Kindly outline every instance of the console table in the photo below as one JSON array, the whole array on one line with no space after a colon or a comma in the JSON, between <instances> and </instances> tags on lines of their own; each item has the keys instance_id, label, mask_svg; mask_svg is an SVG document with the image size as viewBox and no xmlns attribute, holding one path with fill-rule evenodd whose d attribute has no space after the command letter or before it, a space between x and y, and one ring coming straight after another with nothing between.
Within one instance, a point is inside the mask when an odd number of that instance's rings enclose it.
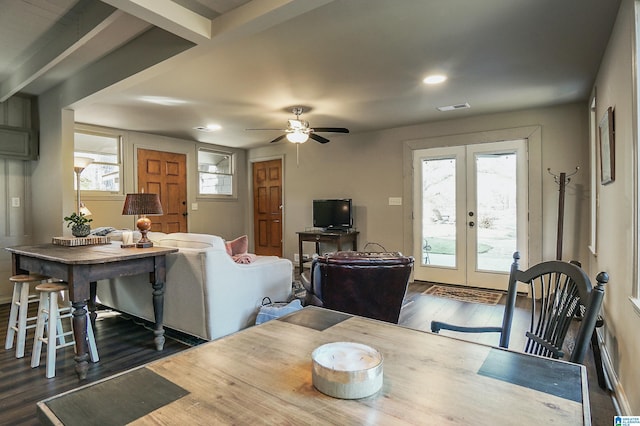
<instances>
[{"instance_id":1,"label":"console table","mask_svg":"<svg viewBox=\"0 0 640 426\"><path fill-rule=\"evenodd\" d=\"M302 232L297 232L299 239L299 271L302 272L305 261L303 258L303 242L315 242L315 253L319 254L319 243L332 243L337 245L337 251L341 251L343 244L351 243L351 249L356 252L357 248L357 240L359 232L357 231L304 231Z\"/></svg>"},{"instance_id":2,"label":"console table","mask_svg":"<svg viewBox=\"0 0 640 426\"><path fill-rule=\"evenodd\" d=\"M12 255L12 274L36 273L67 281L69 288L69 295L73 308L73 323L76 353L76 372L80 380L86 378L88 367L88 351L86 339L86 310L87 300L91 299L91 309L95 311L95 283L99 280L128 275L133 275L148 272L151 284L155 319L154 339L157 350L162 350L164 345L164 330L162 325L164 297L164 286L166 274L166 255L178 251L177 248L164 247L138 248L122 248L118 242L112 244L71 247L51 244L11 247L6 248Z\"/></svg>"}]
</instances>

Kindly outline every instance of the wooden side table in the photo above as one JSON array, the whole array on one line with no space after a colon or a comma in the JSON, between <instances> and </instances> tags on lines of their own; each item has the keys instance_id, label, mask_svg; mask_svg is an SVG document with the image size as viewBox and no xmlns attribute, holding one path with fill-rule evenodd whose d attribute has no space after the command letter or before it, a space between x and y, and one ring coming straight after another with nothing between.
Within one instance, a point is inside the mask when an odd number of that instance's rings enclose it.
<instances>
[{"instance_id":1,"label":"wooden side table","mask_svg":"<svg viewBox=\"0 0 640 426\"><path fill-rule=\"evenodd\" d=\"M351 244L351 250L357 251L357 240L359 232L357 231L302 231L297 233L299 237L299 272L302 272L305 261L303 258L303 242L315 242L315 253L321 254L319 252L320 243L333 243L337 245L337 251L341 251L343 246L350 242Z\"/></svg>"}]
</instances>

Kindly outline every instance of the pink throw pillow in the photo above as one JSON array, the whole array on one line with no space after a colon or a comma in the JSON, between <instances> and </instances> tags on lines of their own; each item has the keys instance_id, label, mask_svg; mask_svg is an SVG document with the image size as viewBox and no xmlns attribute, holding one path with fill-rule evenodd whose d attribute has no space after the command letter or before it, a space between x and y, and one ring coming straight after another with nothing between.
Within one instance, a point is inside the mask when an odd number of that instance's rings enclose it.
<instances>
[{"instance_id":1,"label":"pink throw pillow","mask_svg":"<svg viewBox=\"0 0 640 426\"><path fill-rule=\"evenodd\" d=\"M256 255L251 253L243 253L241 254L233 255L232 257L234 261L235 262L241 264L247 264L251 263L257 259Z\"/></svg>"},{"instance_id":2,"label":"pink throw pillow","mask_svg":"<svg viewBox=\"0 0 640 426\"><path fill-rule=\"evenodd\" d=\"M225 242L225 246L227 253L231 256L247 253L248 249L248 239L246 235L243 235L231 241Z\"/></svg>"}]
</instances>

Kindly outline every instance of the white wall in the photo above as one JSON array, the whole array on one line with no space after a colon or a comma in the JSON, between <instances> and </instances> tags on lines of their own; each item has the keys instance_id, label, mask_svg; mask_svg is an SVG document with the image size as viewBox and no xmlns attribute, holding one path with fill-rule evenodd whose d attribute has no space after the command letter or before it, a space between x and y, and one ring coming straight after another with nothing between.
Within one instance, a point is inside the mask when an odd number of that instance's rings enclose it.
<instances>
[{"instance_id":1,"label":"white wall","mask_svg":"<svg viewBox=\"0 0 640 426\"><path fill-rule=\"evenodd\" d=\"M599 203L597 225L597 256L592 256L590 272L592 276L600 270L609 272L610 282L606 288L604 301L605 331L605 347L621 387L618 391L625 414L640 414L640 339L637 334L640 327L640 315L634 308L629 298L637 295L637 257L638 229L636 224L638 192L635 170L638 166L637 157L636 108L634 102L634 78L633 71L635 26L634 0L624 0L622 5L595 83L595 92L597 97L596 116L599 121L608 107L613 107L615 116L615 181L607 186L598 185Z\"/></svg>"},{"instance_id":2,"label":"white wall","mask_svg":"<svg viewBox=\"0 0 640 426\"><path fill-rule=\"evenodd\" d=\"M542 217L532 217L531 221L540 221L539 236L532 236L537 242L539 255L545 260L555 259L558 200L558 186L547 172L547 167L558 173L562 171L571 172L578 166L582 169L572 179L566 194L563 259L580 259L584 264L588 258L587 243L589 225L588 208L588 167L588 112L585 103L452 120L369 133L332 136L330 143L323 145L310 141L300 146L299 165L296 165L296 146L287 142L250 150L248 157L250 161L281 155L285 157L284 186L284 255L292 259L297 250L297 232L311 226L311 206L313 198L352 198L355 206L354 224L360 232L359 249L363 248L366 242L377 242L389 250L411 252L411 191L406 191L405 182L413 173L403 157L405 146L418 139L440 139L445 136L487 132L533 126L540 127L541 142L536 163L539 182L529 190L532 200L537 192L543 203L538 207ZM388 197L403 197L403 206L388 206Z\"/></svg>"},{"instance_id":3,"label":"white wall","mask_svg":"<svg viewBox=\"0 0 640 426\"><path fill-rule=\"evenodd\" d=\"M29 177L33 161L27 161L5 158L0 158L0 200L4 200L0 212L0 224L2 224L2 232L0 232L0 247L6 247L27 244L31 241L32 231L31 217L25 213L31 211L31 189L29 183ZM33 122L31 111L35 99L27 97L15 96L0 104L0 125L28 128L33 128L38 125ZM7 277L12 276L11 254L5 250L0 250L0 275ZM10 284L0 285L0 303L11 300L13 288ZM12 201L15 197L18 201L19 206L14 206Z\"/></svg>"},{"instance_id":4,"label":"white wall","mask_svg":"<svg viewBox=\"0 0 640 426\"><path fill-rule=\"evenodd\" d=\"M79 127L86 130L103 131L123 135L123 185L124 193L136 191L137 161L136 152L138 148L185 154L187 163L187 196L188 228L190 232L215 234L227 239L232 239L245 233L247 194L247 186L246 155L245 150L198 143L198 142L143 133L81 124ZM197 150L200 146L212 149L218 149L236 154L237 163L236 176L238 193L236 198L225 200L197 197ZM92 212L92 227L106 226L135 229L135 218L131 216L122 216L122 210L124 195L106 197L102 196L82 195L82 200ZM197 210L192 210L192 203L197 203Z\"/></svg>"}]
</instances>

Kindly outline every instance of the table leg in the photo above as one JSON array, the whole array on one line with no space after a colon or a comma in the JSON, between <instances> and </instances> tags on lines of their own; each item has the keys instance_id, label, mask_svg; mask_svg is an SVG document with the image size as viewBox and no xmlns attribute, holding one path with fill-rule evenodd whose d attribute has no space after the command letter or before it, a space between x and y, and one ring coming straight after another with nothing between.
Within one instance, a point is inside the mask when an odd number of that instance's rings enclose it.
<instances>
[{"instance_id":1,"label":"table leg","mask_svg":"<svg viewBox=\"0 0 640 426\"><path fill-rule=\"evenodd\" d=\"M298 250L299 256L299 273L300 275L303 271L303 240L301 236L299 236L299 252Z\"/></svg>"},{"instance_id":2,"label":"table leg","mask_svg":"<svg viewBox=\"0 0 640 426\"><path fill-rule=\"evenodd\" d=\"M153 290L153 301L155 325L154 334L154 340L157 350L162 350L165 342L163 323L164 290L164 281L152 282Z\"/></svg>"},{"instance_id":3,"label":"table leg","mask_svg":"<svg viewBox=\"0 0 640 426\"><path fill-rule=\"evenodd\" d=\"M88 358L89 358L87 342L87 318L86 301L72 301L73 313L73 330L75 342L76 355L75 357L76 365L75 370L80 380L86 379L88 368Z\"/></svg>"}]
</instances>

